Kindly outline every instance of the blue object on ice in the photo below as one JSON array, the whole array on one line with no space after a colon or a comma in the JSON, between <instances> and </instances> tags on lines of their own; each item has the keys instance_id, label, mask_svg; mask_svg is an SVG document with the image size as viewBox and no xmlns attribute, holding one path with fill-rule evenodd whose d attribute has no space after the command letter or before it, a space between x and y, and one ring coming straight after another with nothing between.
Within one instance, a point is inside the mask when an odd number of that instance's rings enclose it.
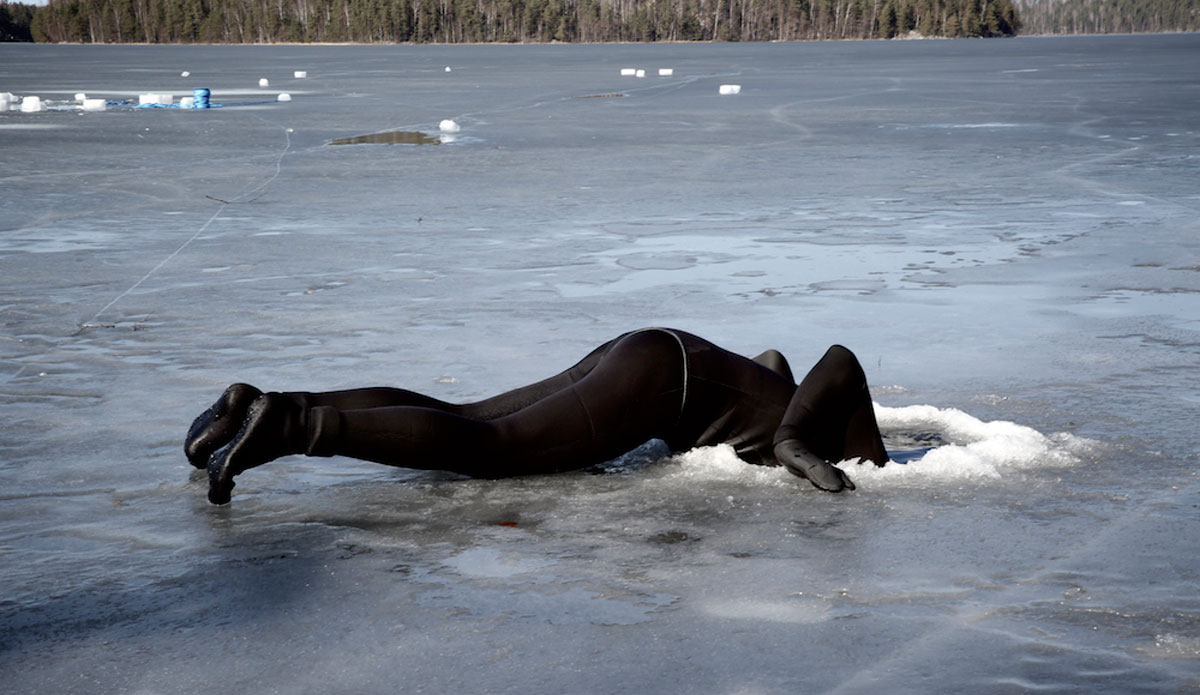
<instances>
[{"instance_id":1,"label":"blue object on ice","mask_svg":"<svg viewBox=\"0 0 1200 695\"><path fill-rule=\"evenodd\" d=\"M277 103L278 99L248 102L241 102L226 104L210 102L210 90L206 88L195 88L193 92L193 105L189 108L204 109L222 108L228 106L244 106ZM143 105L128 99L124 100L110 100L105 103L109 106L125 106L138 109L172 109L185 108L178 103L166 104L148 103Z\"/></svg>"},{"instance_id":2,"label":"blue object on ice","mask_svg":"<svg viewBox=\"0 0 1200 695\"><path fill-rule=\"evenodd\" d=\"M889 463L905 464L919 460L926 454L937 447L921 447L923 448L898 450L889 450Z\"/></svg>"}]
</instances>

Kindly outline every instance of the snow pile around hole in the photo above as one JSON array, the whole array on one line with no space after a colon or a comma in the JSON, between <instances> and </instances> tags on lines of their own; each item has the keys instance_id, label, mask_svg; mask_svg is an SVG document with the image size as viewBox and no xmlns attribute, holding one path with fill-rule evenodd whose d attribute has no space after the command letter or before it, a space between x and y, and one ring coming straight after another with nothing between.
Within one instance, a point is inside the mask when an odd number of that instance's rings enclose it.
<instances>
[{"instance_id":1,"label":"snow pile around hole","mask_svg":"<svg viewBox=\"0 0 1200 695\"><path fill-rule=\"evenodd\" d=\"M870 466L854 467L858 478L880 479L935 476L941 478L999 478L1007 471L1076 466L1095 442L1066 433L1045 435L1030 427L1003 420L984 421L955 408L939 408L929 405L917 405L891 408L875 404L877 421L886 441L890 434L897 433L942 442L905 465L891 464L882 468Z\"/></svg>"},{"instance_id":2,"label":"snow pile around hole","mask_svg":"<svg viewBox=\"0 0 1200 695\"><path fill-rule=\"evenodd\" d=\"M838 463L857 482L879 485L929 482L933 480L995 479L1018 471L1068 467L1078 464L1094 445L1093 441L1065 433L1045 435L1030 427L1003 420L984 421L958 409L919 405L892 408L875 404L876 417L892 456L907 463L892 462L881 468L868 463L858 465L856 459ZM667 480L735 483L754 486L793 486L798 480L783 468L750 465L738 458L731 446L719 445L698 448L669 457L673 465L663 478ZM912 441L911 450L893 449L895 441Z\"/></svg>"},{"instance_id":3,"label":"snow pile around hole","mask_svg":"<svg viewBox=\"0 0 1200 695\"><path fill-rule=\"evenodd\" d=\"M666 475L667 480L739 483L755 486L766 485L795 485L798 479L781 467L773 466L750 465L738 457L732 447L726 444L696 448L671 457L671 461L679 465Z\"/></svg>"}]
</instances>

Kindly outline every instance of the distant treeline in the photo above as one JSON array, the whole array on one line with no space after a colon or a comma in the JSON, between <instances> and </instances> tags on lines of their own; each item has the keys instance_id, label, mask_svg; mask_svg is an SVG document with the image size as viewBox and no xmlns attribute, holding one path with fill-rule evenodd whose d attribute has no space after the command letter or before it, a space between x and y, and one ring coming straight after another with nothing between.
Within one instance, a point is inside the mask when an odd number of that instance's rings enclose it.
<instances>
[{"instance_id":1,"label":"distant treeline","mask_svg":"<svg viewBox=\"0 0 1200 695\"><path fill-rule=\"evenodd\" d=\"M43 8L0 0L0 41L108 43L222 43L349 42L367 43L736 41L1006 36L1018 33L1047 34L1200 31L1200 0L51 0Z\"/></svg>"},{"instance_id":2,"label":"distant treeline","mask_svg":"<svg viewBox=\"0 0 1200 695\"><path fill-rule=\"evenodd\" d=\"M744 41L890 38L914 33L931 37L1007 36L1015 34L1019 25L1011 0L50 0L48 5L36 8L30 27L34 40L41 42L144 43L403 42L430 43L493 42Z\"/></svg>"},{"instance_id":3,"label":"distant treeline","mask_svg":"<svg viewBox=\"0 0 1200 695\"><path fill-rule=\"evenodd\" d=\"M32 5L13 3L0 0L0 41L17 42L27 42L32 40L31 26L36 7Z\"/></svg>"},{"instance_id":4,"label":"distant treeline","mask_svg":"<svg viewBox=\"0 0 1200 695\"><path fill-rule=\"evenodd\" d=\"M1022 33L1043 35L1160 32L1192 32L1200 30L1200 0L1017 0L1022 22Z\"/></svg>"}]
</instances>

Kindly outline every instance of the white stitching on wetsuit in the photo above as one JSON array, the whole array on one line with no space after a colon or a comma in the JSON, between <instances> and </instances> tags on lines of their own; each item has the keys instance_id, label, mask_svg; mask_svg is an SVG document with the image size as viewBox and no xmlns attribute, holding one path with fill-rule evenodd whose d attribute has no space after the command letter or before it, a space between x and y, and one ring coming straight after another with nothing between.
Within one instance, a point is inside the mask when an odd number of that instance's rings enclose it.
<instances>
[{"instance_id":1,"label":"white stitching on wetsuit","mask_svg":"<svg viewBox=\"0 0 1200 695\"><path fill-rule=\"evenodd\" d=\"M677 416L676 425L681 421L687 402L687 394L689 375L689 359L686 347L678 334L674 331L670 329L659 327L652 327L639 329L626 335L631 335L642 332L655 331L663 332L674 338L680 347L682 358L683 377L682 384L682 394L679 412Z\"/></svg>"}]
</instances>

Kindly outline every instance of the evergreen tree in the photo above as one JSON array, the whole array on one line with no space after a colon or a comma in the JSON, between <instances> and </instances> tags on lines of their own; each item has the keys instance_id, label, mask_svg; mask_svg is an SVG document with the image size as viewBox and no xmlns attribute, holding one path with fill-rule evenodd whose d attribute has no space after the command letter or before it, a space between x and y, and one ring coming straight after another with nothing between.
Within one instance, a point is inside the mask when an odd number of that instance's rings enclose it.
<instances>
[{"instance_id":1,"label":"evergreen tree","mask_svg":"<svg viewBox=\"0 0 1200 695\"><path fill-rule=\"evenodd\" d=\"M34 40L32 26L35 6L30 5L0 1L0 41L9 42L28 42Z\"/></svg>"}]
</instances>

